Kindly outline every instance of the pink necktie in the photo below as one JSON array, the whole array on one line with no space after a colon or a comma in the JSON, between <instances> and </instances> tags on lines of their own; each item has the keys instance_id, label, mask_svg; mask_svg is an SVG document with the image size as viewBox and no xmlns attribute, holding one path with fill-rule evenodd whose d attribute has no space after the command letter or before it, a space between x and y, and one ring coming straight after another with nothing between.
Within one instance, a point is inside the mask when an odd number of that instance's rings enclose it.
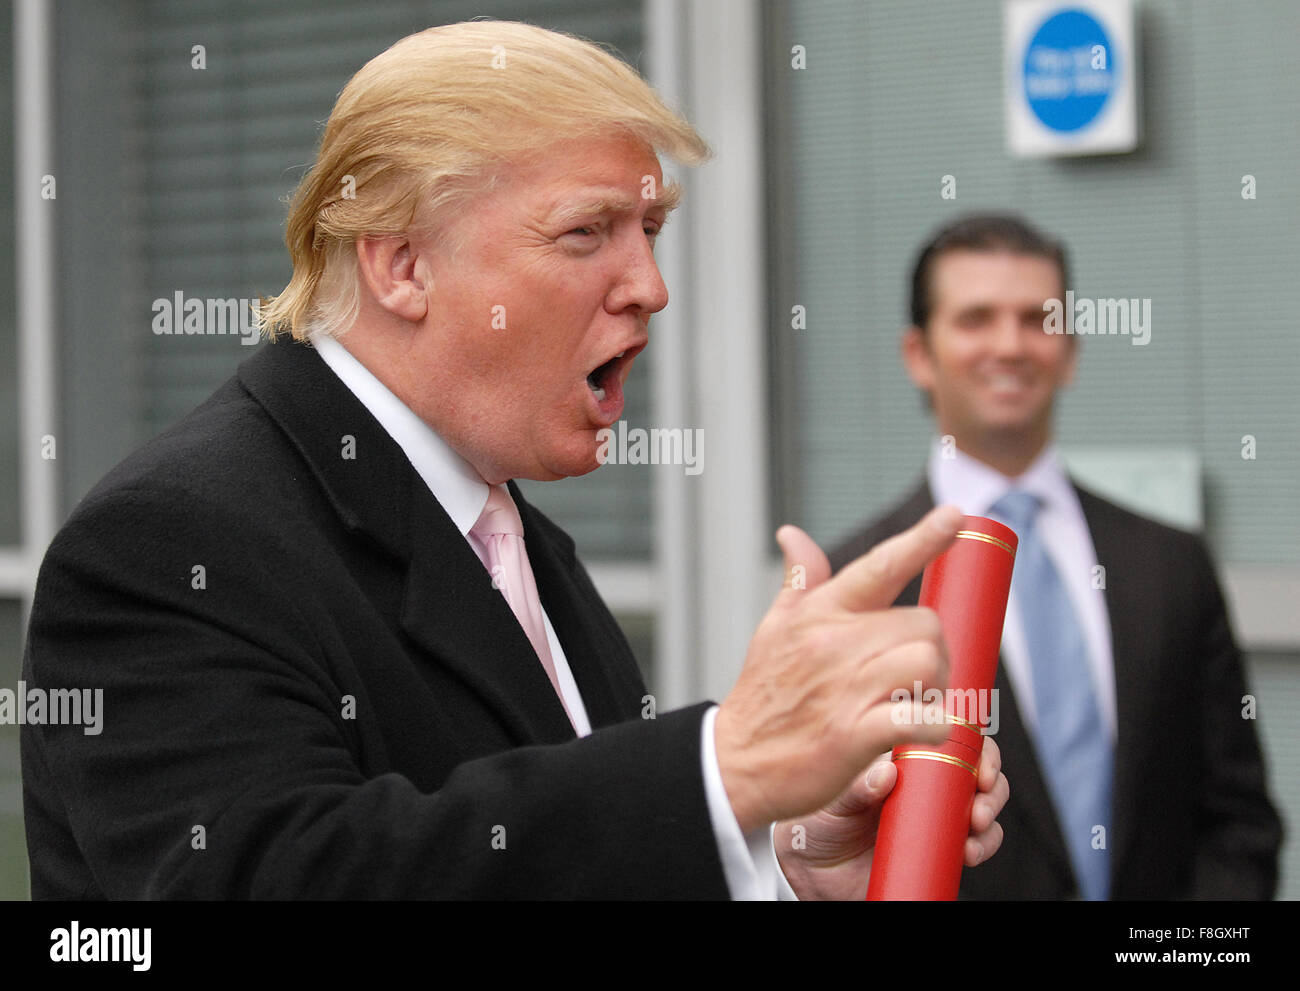
<instances>
[{"instance_id":1,"label":"pink necktie","mask_svg":"<svg viewBox=\"0 0 1300 991\"><path fill-rule=\"evenodd\" d=\"M532 645L572 724L572 717L563 698L546 634L539 596L524 544L522 523L517 509L504 486L492 486L486 506L471 530L485 545L488 569L492 576L494 586L499 587Z\"/></svg>"}]
</instances>

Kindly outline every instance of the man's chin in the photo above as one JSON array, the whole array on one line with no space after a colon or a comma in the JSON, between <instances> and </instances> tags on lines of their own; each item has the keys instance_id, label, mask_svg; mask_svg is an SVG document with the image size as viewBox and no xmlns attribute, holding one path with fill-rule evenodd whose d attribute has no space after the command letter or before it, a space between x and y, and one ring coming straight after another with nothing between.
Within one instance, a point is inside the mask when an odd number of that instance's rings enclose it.
<instances>
[{"instance_id":1,"label":"man's chin","mask_svg":"<svg viewBox=\"0 0 1300 991\"><path fill-rule=\"evenodd\" d=\"M603 465L604 461L599 458L597 451L594 447L591 451L586 452L584 456L575 461L572 465L568 466L567 475L571 477L589 474Z\"/></svg>"},{"instance_id":2,"label":"man's chin","mask_svg":"<svg viewBox=\"0 0 1300 991\"><path fill-rule=\"evenodd\" d=\"M573 451L567 451L538 464L535 469L526 474L518 476L540 481L556 481L568 477L575 477L588 474L603 464L598 455L599 447L594 440Z\"/></svg>"},{"instance_id":3,"label":"man's chin","mask_svg":"<svg viewBox=\"0 0 1300 991\"><path fill-rule=\"evenodd\" d=\"M1040 402L997 405L984 411L977 419L985 431L1011 436L1019 434L1033 434L1037 432L1041 424L1049 415Z\"/></svg>"},{"instance_id":4,"label":"man's chin","mask_svg":"<svg viewBox=\"0 0 1300 991\"><path fill-rule=\"evenodd\" d=\"M991 417L984 420L973 434L983 438L983 445L990 445L1005 451L1014 451L1028 448L1037 445L1043 434L1040 420L1035 418L1015 417Z\"/></svg>"}]
</instances>

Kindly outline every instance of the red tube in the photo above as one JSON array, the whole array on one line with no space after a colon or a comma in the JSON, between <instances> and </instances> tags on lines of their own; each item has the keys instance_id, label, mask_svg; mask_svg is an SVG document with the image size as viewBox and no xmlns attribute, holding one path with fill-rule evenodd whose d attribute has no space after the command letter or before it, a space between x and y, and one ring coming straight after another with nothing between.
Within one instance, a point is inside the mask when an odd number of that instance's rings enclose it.
<instances>
[{"instance_id":1,"label":"red tube","mask_svg":"<svg viewBox=\"0 0 1300 991\"><path fill-rule=\"evenodd\" d=\"M949 689L944 696L945 710L951 729L946 741L938 746L902 745L894 748L893 757L898 773L896 784L883 805L866 900L955 900L959 887L983 737L977 728L986 728L995 703L993 691L1017 539L1013 530L987 518L966 516L954 545L925 568L919 602L937 611L942 625L950 663ZM914 714L932 698L914 699Z\"/></svg>"}]
</instances>

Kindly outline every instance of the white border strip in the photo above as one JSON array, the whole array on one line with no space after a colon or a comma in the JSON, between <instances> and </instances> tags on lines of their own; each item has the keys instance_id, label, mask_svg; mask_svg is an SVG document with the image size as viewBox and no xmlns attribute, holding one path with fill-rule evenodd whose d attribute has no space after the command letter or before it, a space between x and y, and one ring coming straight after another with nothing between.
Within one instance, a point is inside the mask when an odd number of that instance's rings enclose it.
<instances>
[{"instance_id":1,"label":"white border strip","mask_svg":"<svg viewBox=\"0 0 1300 991\"><path fill-rule=\"evenodd\" d=\"M655 680L665 708L681 707L699 697L695 626L697 579L692 532L691 481L683 472L661 469L654 472L654 559L660 588L656 618ZM651 345L647 355L652 377L652 418L657 425L691 427L688 333L693 308L691 270L692 215L696 208L695 175L666 161L663 166L686 188L686 197L655 253L671 298L669 306L650 320ZM667 103L680 111L687 111L688 80L681 52L688 30L687 13L680 0L644 0L645 75Z\"/></svg>"},{"instance_id":2,"label":"white border strip","mask_svg":"<svg viewBox=\"0 0 1300 991\"><path fill-rule=\"evenodd\" d=\"M55 532L58 509L57 461L42 458L43 436L56 435L55 290L53 273L56 199L42 199L43 175L54 175L51 7L42 0L18 0L14 7L15 148L16 268L20 496L22 542L17 555L6 554L0 564L6 583L19 576L25 613L29 607L39 561Z\"/></svg>"},{"instance_id":3,"label":"white border strip","mask_svg":"<svg viewBox=\"0 0 1300 991\"><path fill-rule=\"evenodd\" d=\"M774 545L768 518L768 410L766 382L768 303L765 282L765 213L761 10L749 0L713 0L693 5L686 46L693 122L713 147L717 158L697 171L691 209L693 226L692 283L699 288L688 337L698 424L704 430L705 470L695 479L699 509L694 539L698 552L700 690L704 697L721 700L737 679L754 632L776 590L762 584L763 565Z\"/></svg>"}]
</instances>

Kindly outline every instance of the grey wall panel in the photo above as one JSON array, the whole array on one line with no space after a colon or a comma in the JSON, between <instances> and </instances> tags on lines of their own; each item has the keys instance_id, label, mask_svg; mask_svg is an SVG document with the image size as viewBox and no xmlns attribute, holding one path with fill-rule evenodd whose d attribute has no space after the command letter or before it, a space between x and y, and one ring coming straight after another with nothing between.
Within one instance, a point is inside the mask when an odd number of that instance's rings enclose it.
<instances>
[{"instance_id":1,"label":"grey wall panel","mask_svg":"<svg viewBox=\"0 0 1300 991\"><path fill-rule=\"evenodd\" d=\"M1300 526L1286 526L1300 483L1300 407L1292 393L1300 368L1290 317L1297 311L1300 214L1294 165L1299 156L1300 69L1286 47L1300 32L1300 7L1284 0L1242 5L1153 0L1138 4L1145 130L1142 147L1131 155L1016 161L1003 150L1000 3L918 4L895 0L825 0L778 4L769 64L775 113L775 209L786 222L773 239L780 298L772 301L774 350L786 366L772 423L777 436L778 516L802 521L816 537L830 543L898 496L918 476L931 425L902 371L896 344L906 317L906 284L915 251L936 225L972 209L1013 208L1068 242L1077 294L1152 299L1152 342L1141 348L1120 337L1084 339L1079 377L1059 406L1061 443L1192 447L1205 463L1209 538L1222 560L1300 564ZM808 306L808 330L788 329L790 302ZM1245 202L1239 194L1243 173L1256 174L1260 199ZM806 45L808 69L789 69L789 46ZM1258 459L1241 460L1241 435L1257 436ZM957 200L939 198L944 174L957 178Z\"/></svg>"}]
</instances>

